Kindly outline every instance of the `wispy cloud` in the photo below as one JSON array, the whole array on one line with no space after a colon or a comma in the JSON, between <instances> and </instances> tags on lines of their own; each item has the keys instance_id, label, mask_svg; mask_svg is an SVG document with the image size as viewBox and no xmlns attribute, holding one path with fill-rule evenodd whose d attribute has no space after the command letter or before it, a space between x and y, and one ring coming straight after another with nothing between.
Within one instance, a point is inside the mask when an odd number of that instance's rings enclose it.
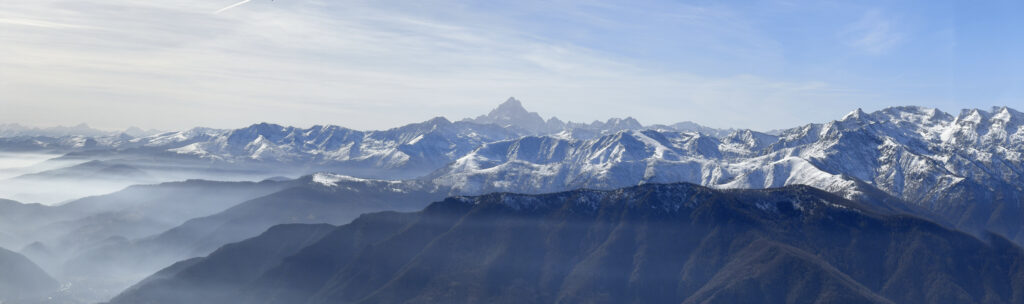
<instances>
[{"instance_id":1,"label":"wispy cloud","mask_svg":"<svg viewBox=\"0 0 1024 304\"><path fill-rule=\"evenodd\" d=\"M4 18L0 17L0 24L14 25L19 26L25 26L47 28L59 29L66 28L87 28L86 26L71 24L55 22L48 21L44 20L21 18Z\"/></svg>"},{"instance_id":2,"label":"wispy cloud","mask_svg":"<svg viewBox=\"0 0 1024 304\"><path fill-rule=\"evenodd\" d=\"M214 14L219 14L223 12L236 7L242 5L251 1L252 0L243 0L238 2L222 8L214 12Z\"/></svg>"},{"instance_id":3,"label":"wispy cloud","mask_svg":"<svg viewBox=\"0 0 1024 304\"><path fill-rule=\"evenodd\" d=\"M882 54L899 45L904 40L904 34L898 30L893 18L885 16L883 13L877 10L869 10L858 20L848 25L840 35L846 44L851 46L873 54Z\"/></svg>"},{"instance_id":4,"label":"wispy cloud","mask_svg":"<svg viewBox=\"0 0 1024 304\"><path fill-rule=\"evenodd\" d=\"M767 128L805 120L787 108L839 98L848 93L820 81L769 80L756 75L706 75L645 64L569 40L552 38L486 11L455 5L440 5L321 1L260 1L227 3L210 1L143 2L123 0L88 0L74 1L42 0L0 5L9 20L57 20L82 27L60 29L27 27L6 31L0 41L0 94L6 99L0 120L17 121L29 116L34 124L63 124L91 119L106 121L109 125L88 121L100 127L138 126L171 129L202 125L227 128L264 120L299 125L330 123L360 128L384 128L441 114L454 118L475 116L511 94L525 100L532 109L579 121L629 114L653 123L693 120L714 125ZM750 48L722 50L726 53L757 57L750 49L771 48L771 42L757 37L750 26L739 26L741 17L702 8L676 12L676 18L711 29L717 21L730 36L751 38ZM210 14L243 5L227 14ZM748 117L764 117L754 122Z\"/></svg>"}]
</instances>

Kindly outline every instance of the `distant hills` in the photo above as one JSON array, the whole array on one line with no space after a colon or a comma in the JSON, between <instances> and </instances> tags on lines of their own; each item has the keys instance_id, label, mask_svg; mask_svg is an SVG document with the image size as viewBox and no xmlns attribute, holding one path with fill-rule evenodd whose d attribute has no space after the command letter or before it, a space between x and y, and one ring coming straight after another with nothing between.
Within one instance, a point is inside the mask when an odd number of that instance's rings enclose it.
<instances>
[{"instance_id":1,"label":"distant hills","mask_svg":"<svg viewBox=\"0 0 1024 304\"><path fill-rule=\"evenodd\" d=\"M61 126L44 128L30 127L12 123L0 124L0 137L34 137L38 136L53 137L78 136L97 137L123 134L134 137L143 137L161 133L157 130L146 130L136 127L131 127L127 129L119 131L106 131L93 128L84 123L73 126Z\"/></svg>"}]
</instances>

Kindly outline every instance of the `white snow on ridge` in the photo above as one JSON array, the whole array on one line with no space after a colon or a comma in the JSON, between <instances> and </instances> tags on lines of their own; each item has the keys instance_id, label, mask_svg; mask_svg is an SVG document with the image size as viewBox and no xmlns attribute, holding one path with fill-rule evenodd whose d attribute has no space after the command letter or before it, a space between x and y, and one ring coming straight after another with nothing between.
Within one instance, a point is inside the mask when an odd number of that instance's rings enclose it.
<instances>
[{"instance_id":1,"label":"white snow on ridge","mask_svg":"<svg viewBox=\"0 0 1024 304\"><path fill-rule=\"evenodd\" d=\"M159 151L238 165L262 164L300 167L295 170L329 170L362 176L366 172L380 172L373 177L394 178L429 177L430 182L469 193L493 191L548 192L582 187L611 188L647 183L687 182L718 188L761 188L803 184L851 197L865 184L910 201L927 201L965 181L994 186L998 183L1017 185L1024 179L1024 114L1006 107L989 110L968 109L953 115L934 109L918 107L893 107L869 113L858 109L835 121L792 128L771 135L749 130L737 130L727 135L709 136L703 131L693 132L694 127L644 126L632 119L614 119L586 124L546 120L522 108L518 101L511 99L487 116L453 123L443 118L381 131L358 131L335 126L316 126L306 129L263 123L231 131L201 128L128 139L75 137L62 138L62 144L80 149L104 145L123 153ZM357 181L352 176L317 174L314 180L326 185Z\"/></svg>"},{"instance_id":2,"label":"white snow on ridge","mask_svg":"<svg viewBox=\"0 0 1024 304\"><path fill-rule=\"evenodd\" d=\"M764 188L794 185L807 185L852 198L864 195L860 185L871 185L894 196L926 204L948 189L967 179L978 181L999 180L1018 185L1024 165L1020 158L1024 153L1024 121L1019 113L1006 109L994 110L995 114L979 110L965 111L958 118L934 109L915 107L896 107L870 113L855 110L841 120L819 125L812 124L783 131L779 137L742 130L720 139L710 139L669 131L622 131L593 138L574 138L567 132L541 138L566 141L567 150L556 156L525 150L537 145L517 144L521 139L509 140L509 144L489 146L486 155L477 150L458 159L435 178L434 182L470 192L504 191L532 193L583 187L612 188L650 182L689 182L717 188ZM518 159L495 157L502 155L549 155L540 159ZM499 147L515 147L516 151L492 151ZM655 137L669 138L670 145Z\"/></svg>"},{"instance_id":3,"label":"white snow on ridge","mask_svg":"<svg viewBox=\"0 0 1024 304\"><path fill-rule=\"evenodd\" d=\"M360 178L341 174L321 172L312 174L312 182L328 187L334 187L343 182L372 183L400 184L403 181L394 180L372 179Z\"/></svg>"}]
</instances>

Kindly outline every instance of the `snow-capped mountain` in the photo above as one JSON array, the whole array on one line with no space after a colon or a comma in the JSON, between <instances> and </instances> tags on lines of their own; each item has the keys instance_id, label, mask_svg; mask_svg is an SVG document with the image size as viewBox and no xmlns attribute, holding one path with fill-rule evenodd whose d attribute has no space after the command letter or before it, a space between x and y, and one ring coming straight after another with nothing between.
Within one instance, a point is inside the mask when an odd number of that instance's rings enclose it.
<instances>
[{"instance_id":1,"label":"snow-capped mountain","mask_svg":"<svg viewBox=\"0 0 1024 304\"><path fill-rule=\"evenodd\" d=\"M75 185L95 192L96 182L106 180L133 184L186 179L194 172L216 180L229 180L215 175L232 170L254 172L251 176L302 176L289 182L296 186L243 202L218 213L201 216L148 240L117 241L83 253L74 265L84 274L97 265L120 265L131 259L155 267L193 255L204 255L221 245L252 236L276 224L300 222L344 224L360 213L387 209L412 210L448 195L474 195L492 192L547 193L586 188L609 189L657 183L687 182L719 189L773 188L803 184L865 204L864 212L910 213L970 232L993 232L1024 245L1024 114L1006 107L987 110L965 110L956 115L921 107L896 107L868 113L858 109L835 121L800 126L768 134L751 130L722 130L684 123L672 125L644 125L630 117L590 123L565 122L525 110L518 100L510 99L484 117L453 122L441 117L382 131L362 131L336 126L301 128L262 123L238 129L199 128L140 137L121 134L114 136L0 137L0 150L19 149L67 153L56 161L78 161L57 168L0 181L5 196L33 186L46 192ZM68 223L91 227L82 232L103 232L129 227L135 232L166 229L165 221L138 220L138 212L119 212ZM167 253L176 248L181 252L149 259L152 251ZM85 239L76 234L60 234L58 239ZM804 203L790 201L781 205L799 209ZM525 198L514 206L526 206L534 201ZM194 170L170 176L166 172ZM638 192L644 200L652 192ZM124 202L140 202L129 195ZM33 183L63 181L42 186Z\"/></svg>"},{"instance_id":2,"label":"snow-capped mountain","mask_svg":"<svg viewBox=\"0 0 1024 304\"><path fill-rule=\"evenodd\" d=\"M533 135L555 133L562 131L567 125L557 118L553 117L547 120L543 119L538 113L528 111L522 106L521 102L513 97L511 97L491 111L486 115L482 115L474 119L464 119L463 121L481 124L493 124Z\"/></svg>"},{"instance_id":3,"label":"snow-capped mountain","mask_svg":"<svg viewBox=\"0 0 1024 304\"><path fill-rule=\"evenodd\" d=\"M520 102L512 97L486 115L457 122L439 118L382 131L360 131L337 126L292 127L263 123L232 130L200 128L136 138L128 136L50 138L52 143L30 138L18 138L24 145L53 146L97 150L81 157L105 156L104 160L116 163L103 149L122 155L148 154L207 161L227 166L258 163L273 168L280 165L304 173L334 171L355 176L379 178L409 178L426 175L439 184L471 192L497 190L527 192L555 191L577 187L620 187L646 182L688 182L724 188L760 188L803 183L852 197L858 194L856 182L864 182L897 197L923 205L940 204L952 190L974 183L990 189L1005 187L1020 190L1024 173L1024 114L1006 107L989 110L965 110L955 116L937 110L915 107L895 107L868 114L858 109L839 120L823 124L811 124L781 131L777 136L749 130L737 130L723 136L720 131L688 123L675 124L686 131L663 125L644 126L631 117L587 124L542 118L539 114L525 110Z\"/></svg>"},{"instance_id":4,"label":"snow-capped mountain","mask_svg":"<svg viewBox=\"0 0 1024 304\"><path fill-rule=\"evenodd\" d=\"M995 182L1018 183L1024 170L1021 163L1023 127L1021 113L1004 107L992 111L970 110L956 117L931 108L904 107L887 109L870 114L857 110L839 120L823 124L811 124L786 130L776 136L749 130L739 130L720 138L699 133L662 130L625 130L591 139L557 135L530 136L485 144L433 175L442 183L471 188L532 192L582 186L614 187L644 182L687 182L731 188L754 188L775 187L792 184L807 184L827 189L854 179L867 182L897 196L914 201L927 201L936 189L940 191L969 178L989 185ZM515 188L502 187L500 180L523 175L535 177L542 189L510 182Z\"/></svg>"},{"instance_id":5,"label":"snow-capped mountain","mask_svg":"<svg viewBox=\"0 0 1024 304\"><path fill-rule=\"evenodd\" d=\"M410 178L422 176L439 169L485 144L529 136L550 135L565 138L594 138L625 130L641 130L647 128L632 118L613 118L604 122L596 121L590 124L562 121L557 118L542 119L538 113L526 111L519 100L510 98L488 114L476 118L452 122L442 117L381 131L361 131L333 125L301 128L265 123L256 124L240 129L221 129L199 128L176 132L168 132L142 137L133 137L123 133L116 136L90 137L81 136L0 138L5 149L34 150L47 149L58 152L73 152L73 158L90 160L99 159L144 167L138 160L151 163L154 157L167 164L189 162L189 166L208 164L223 170L230 170L234 167L279 174L301 175L321 171L335 171L356 176L376 178Z\"/></svg>"},{"instance_id":6,"label":"snow-capped mountain","mask_svg":"<svg viewBox=\"0 0 1024 304\"><path fill-rule=\"evenodd\" d=\"M228 130L195 129L187 131L167 133L134 140L133 145L141 147L156 147L179 156L188 156L223 163L256 163L293 165L309 171L340 171L354 175L383 178L409 178L422 175L448 163L485 143L518 137L520 133L493 125L487 125L464 122L451 122L444 118L439 117L423 122L381 131L359 131L337 126L314 126L306 129L266 123L256 124L242 129Z\"/></svg>"},{"instance_id":7,"label":"snow-capped mountain","mask_svg":"<svg viewBox=\"0 0 1024 304\"><path fill-rule=\"evenodd\" d=\"M653 182L689 182L717 188L770 188L801 183L852 198L887 195L943 216L953 224L998 230L1011 237L1024 236L1019 220L1024 220L1024 114L1006 107L984 110L968 109L956 115L922 107L893 107L867 114L860 109L829 123L805 125L768 134L750 130L718 130L688 123L646 126L629 117L585 124L544 117L523 108L522 103L512 97L486 115L453 123L443 117L382 131L360 131L337 126L292 127L263 123L232 130L199 128L136 138L128 136L48 138L52 143L23 137L1 139L20 143L27 147L52 145L83 152L70 155L86 159L101 159L112 165L129 159L165 165L180 162L221 170L249 170L272 174L301 175L325 171L365 178L407 179L419 177L460 194L505 191L533 193L565 190L582 187L613 188ZM129 164L153 172L153 168L135 162Z\"/></svg>"},{"instance_id":8,"label":"snow-capped mountain","mask_svg":"<svg viewBox=\"0 0 1024 304\"><path fill-rule=\"evenodd\" d=\"M717 129L704 126L691 122L681 122L670 125L655 125L645 126L633 117L619 118L611 118L605 121L594 121L590 123L572 122L564 122L556 117L552 117L546 120L535 112L530 112L523 108L522 103L513 97L509 99L487 114L471 119L467 118L462 121L483 124L494 124L529 135L541 135L560 134L564 137L579 138L592 138L620 131L654 129L697 132L719 137L729 134L732 130Z\"/></svg>"},{"instance_id":9,"label":"snow-capped mountain","mask_svg":"<svg viewBox=\"0 0 1024 304\"><path fill-rule=\"evenodd\" d=\"M1024 192L1022 155L1024 148L1024 114L1006 107L989 110L964 110L957 117L937 110L916 107L897 107L866 114L859 109L838 120L823 124L811 124L786 130L777 136L742 129L722 138L695 133L661 130L628 130L589 139L560 136L532 136L486 144L430 176L435 183L452 187L463 193L482 193L500 191L535 193L577 188L613 188L652 182L687 182L721 188L768 188L799 184L808 185L855 199L864 199L871 191L878 190L940 215L953 224L972 229L991 229L1011 237L1024 236L1019 220L1024 218L1021 205Z\"/></svg>"}]
</instances>

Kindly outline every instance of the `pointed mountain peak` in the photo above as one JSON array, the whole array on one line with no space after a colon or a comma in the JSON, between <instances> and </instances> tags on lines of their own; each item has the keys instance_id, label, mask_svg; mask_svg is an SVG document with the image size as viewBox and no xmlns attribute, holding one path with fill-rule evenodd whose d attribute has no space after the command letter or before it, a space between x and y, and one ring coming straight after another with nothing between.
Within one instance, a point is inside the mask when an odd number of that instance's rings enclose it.
<instances>
[{"instance_id":1,"label":"pointed mountain peak","mask_svg":"<svg viewBox=\"0 0 1024 304\"><path fill-rule=\"evenodd\" d=\"M1000 107L993 107L989 122L999 125L1003 129L1011 133L1015 133L1015 131L1022 126L1024 126L1024 114L1012 108L1005 106Z\"/></svg>"},{"instance_id":2,"label":"pointed mountain peak","mask_svg":"<svg viewBox=\"0 0 1024 304\"><path fill-rule=\"evenodd\" d=\"M522 108L522 106L521 101L520 101L514 97L509 97L506 101L499 105L499 107L507 107L505 106L511 107L515 107Z\"/></svg>"},{"instance_id":3,"label":"pointed mountain peak","mask_svg":"<svg viewBox=\"0 0 1024 304\"><path fill-rule=\"evenodd\" d=\"M437 116L427 121L428 123L435 124L444 125L451 124L451 120L450 122L446 117L441 116Z\"/></svg>"},{"instance_id":4,"label":"pointed mountain peak","mask_svg":"<svg viewBox=\"0 0 1024 304\"><path fill-rule=\"evenodd\" d=\"M861 108L857 108L857 109L844 116L842 120L846 121L849 120L858 120L862 119L867 116L867 112L866 114Z\"/></svg>"},{"instance_id":5,"label":"pointed mountain peak","mask_svg":"<svg viewBox=\"0 0 1024 304\"><path fill-rule=\"evenodd\" d=\"M516 115L529 114L529 112L523 107L521 102L513 97L511 97L491 111L488 115L489 116L503 115L507 116L512 115Z\"/></svg>"},{"instance_id":6,"label":"pointed mountain peak","mask_svg":"<svg viewBox=\"0 0 1024 304\"><path fill-rule=\"evenodd\" d=\"M397 128L395 129L404 129L413 128L417 129L428 128L435 130L442 127L450 125L451 121L446 118L442 116L438 116L423 122L412 124Z\"/></svg>"},{"instance_id":7,"label":"pointed mountain peak","mask_svg":"<svg viewBox=\"0 0 1024 304\"><path fill-rule=\"evenodd\" d=\"M957 119L957 121L961 123L968 123L977 124L987 119L987 113L978 109L963 109Z\"/></svg>"},{"instance_id":8,"label":"pointed mountain peak","mask_svg":"<svg viewBox=\"0 0 1024 304\"><path fill-rule=\"evenodd\" d=\"M520 101L513 97L512 96L496 108L492 110L486 115L480 116L474 119L467 119L467 121L484 124L496 124L500 126L511 126L527 132L531 134L540 134L549 133L547 122L540 115L535 112L530 112L525 109ZM555 123L556 131L561 131Z\"/></svg>"}]
</instances>

